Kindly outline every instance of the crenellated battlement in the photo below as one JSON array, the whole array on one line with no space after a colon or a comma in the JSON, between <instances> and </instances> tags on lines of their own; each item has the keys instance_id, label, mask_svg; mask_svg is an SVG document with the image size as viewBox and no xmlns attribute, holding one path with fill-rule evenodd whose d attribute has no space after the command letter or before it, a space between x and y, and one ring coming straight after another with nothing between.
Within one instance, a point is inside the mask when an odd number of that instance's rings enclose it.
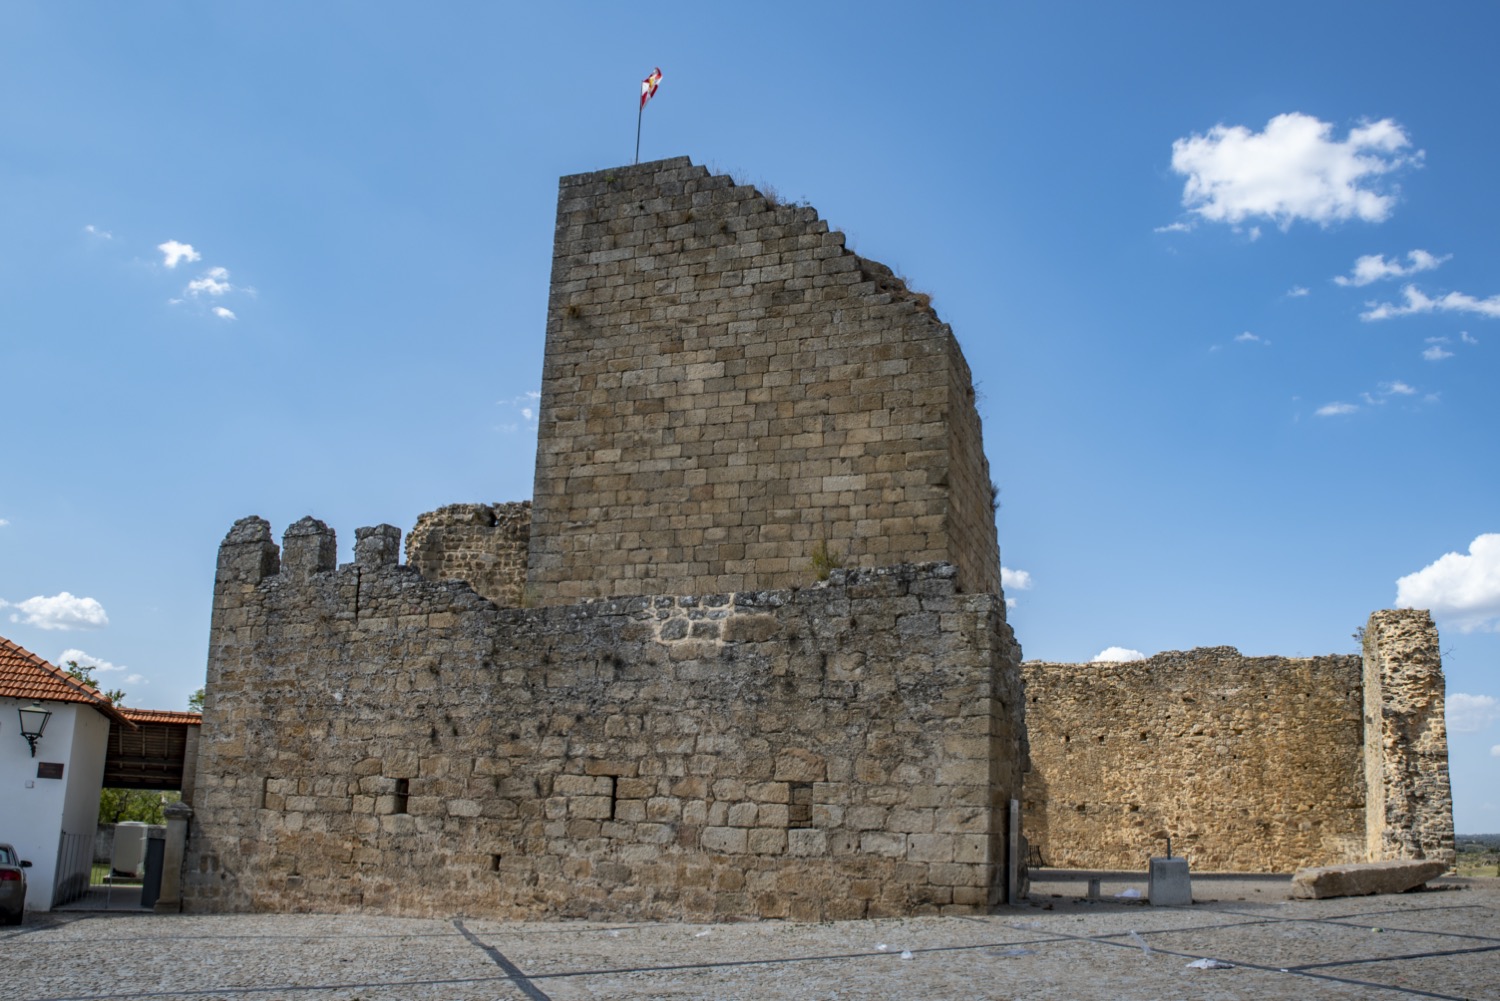
<instances>
[{"instance_id":1,"label":"crenellated battlement","mask_svg":"<svg viewBox=\"0 0 1500 1001\"><path fill-rule=\"evenodd\" d=\"M354 562L338 566L335 530L310 516L287 527L278 544L263 518L238 520L219 546L203 731L184 900L191 910L319 910L500 917L814 920L983 911L1023 890L1026 849L1010 805L1025 799L1026 827L1048 862L1136 868L1169 833L1202 864L1259 870L1391 854L1451 858L1452 830L1437 637L1424 613L1378 613L1366 629L1366 657L1260 658L1219 646L1113 665L1026 665L1004 614L992 484L969 366L930 300L887 267L856 255L814 210L694 165L685 157L560 179L539 411L534 502L452 505L422 515L406 539L390 524L355 529Z\"/></svg>"},{"instance_id":2,"label":"crenellated battlement","mask_svg":"<svg viewBox=\"0 0 1500 1001\"><path fill-rule=\"evenodd\" d=\"M255 517L238 522L223 542L210 645L209 687L185 894L189 910L372 910L391 914L722 919L727 916L817 919L983 910L1002 898L1008 883L1004 807L1019 788L1019 654L996 595L961 594L951 564L837 570L800 588L699 595L613 597L535 608L499 608L462 581L429 579L394 561L400 533L389 525L356 530L356 563L334 567L335 532L312 518L286 529L278 568L270 524ZM433 521L489 522L478 509L453 512Z\"/></svg>"},{"instance_id":3,"label":"crenellated battlement","mask_svg":"<svg viewBox=\"0 0 1500 1001\"><path fill-rule=\"evenodd\" d=\"M301 519L284 530L281 547L275 543L270 523L258 515L237 520L220 545L216 577L218 586L256 584L267 578L283 576L287 579L304 580L315 574L337 569L337 533L325 523L310 516ZM399 559L401 531L393 525L356 528L355 565L373 568L397 565Z\"/></svg>"}]
</instances>

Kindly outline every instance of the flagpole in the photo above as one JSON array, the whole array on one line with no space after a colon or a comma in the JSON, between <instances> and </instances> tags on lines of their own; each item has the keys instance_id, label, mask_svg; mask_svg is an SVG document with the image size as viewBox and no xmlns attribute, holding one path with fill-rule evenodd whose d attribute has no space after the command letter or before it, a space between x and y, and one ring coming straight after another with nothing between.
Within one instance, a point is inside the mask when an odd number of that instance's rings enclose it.
<instances>
[{"instance_id":1,"label":"flagpole","mask_svg":"<svg viewBox=\"0 0 1500 1001\"><path fill-rule=\"evenodd\" d=\"M638 165L639 161L639 151L641 127L641 121L645 102L643 99L638 108L638 121L637 136L634 162Z\"/></svg>"}]
</instances>

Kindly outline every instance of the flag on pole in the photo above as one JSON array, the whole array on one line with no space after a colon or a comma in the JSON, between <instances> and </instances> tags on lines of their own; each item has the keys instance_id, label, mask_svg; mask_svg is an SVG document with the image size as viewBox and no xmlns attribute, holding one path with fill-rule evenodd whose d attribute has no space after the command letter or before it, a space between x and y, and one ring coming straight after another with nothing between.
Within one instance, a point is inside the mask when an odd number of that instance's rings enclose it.
<instances>
[{"instance_id":1,"label":"flag on pole","mask_svg":"<svg viewBox=\"0 0 1500 1001\"><path fill-rule=\"evenodd\" d=\"M658 66L649 76L643 79L641 86L640 108L643 109L649 100L657 91L662 74Z\"/></svg>"}]
</instances>

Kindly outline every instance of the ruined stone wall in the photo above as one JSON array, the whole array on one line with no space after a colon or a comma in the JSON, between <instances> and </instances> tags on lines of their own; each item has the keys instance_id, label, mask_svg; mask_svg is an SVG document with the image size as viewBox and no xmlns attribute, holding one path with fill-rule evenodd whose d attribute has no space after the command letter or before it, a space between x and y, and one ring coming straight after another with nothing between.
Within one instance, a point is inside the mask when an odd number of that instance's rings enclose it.
<instances>
[{"instance_id":1,"label":"ruined stone wall","mask_svg":"<svg viewBox=\"0 0 1500 1001\"><path fill-rule=\"evenodd\" d=\"M710 919L747 916L815 919L982 910L1003 893L1005 805L1019 791L1022 716L1018 656L997 596L960 594L950 565L834 572L826 583L807 588L674 598L642 597L537 609L500 609L460 582L433 582L395 564L399 532L388 526L358 530L355 563L335 568L333 532L309 518L288 529L279 553L265 521L244 518L220 547L193 828L183 881L188 910L372 910L391 914Z\"/></svg>"},{"instance_id":2,"label":"ruined stone wall","mask_svg":"<svg viewBox=\"0 0 1500 1001\"><path fill-rule=\"evenodd\" d=\"M1454 833L1445 720L1445 695L1438 634L1428 611L1407 609L1378 611L1371 615L1364 632L1364 709L1367 738L1363 755L1369 791L1367 803L1368 860L1430 859L1451 864L1455 857Z\"/></svg>"},{"instance_id":3,"label":"ruined stone wall","mask_svg":"<svg viewBox=\"0 0 1500 1001\"><path fill-rule=\"evenodd\" d=\"M406 542L407 562L427 580L465 580L484 597L503 607L518 607L525 603L525 582L531 519L530 501L496 504L453 504L421 515Z\"/></svg>"},{"instance_id":4,"label":"ruined stone wall","mask_svg":"<svg viewBox=\"0 0 1500 1001\"><path fill-rule=\"evenodd\" d=\"M1165 849L1164 835L1201 870L1288 871L1303 866L1409 858L1453 861L1454 835L1444 722L1444 686L1436 629L1426 611L1376 611L1366 627L1364 657L1248 658L1228 646L1162 654L1139 662L1099 664L1024 664L1031 768L1024 780L1027 836L1049 866L1138 869L1144 859Z\"/></svg>"},{"instance_id":5,"label":"ruined stone wall","mask_svg":"<svg viewBox=\"0 0 1500 1001\"><path fill-rule=\"evenodd\" d=\"M548 317L528 580L542 603L624 595L709 593L799 586L815 580L814 559L864 568L940 560L956 563L962 591L1000 593L999 564L985 460L967 367L949 327L889 269L853 254L811 207L778 204L758 191L678 159L561 179Z\"/></svg>"},{"instance_id":6,"label":"ruined stone wall","mask_svg":"<svg viewBox=\"0 0 1500 1001\"><path fill-rule=\"evenodd\" d=\"M1075 664L1028 663L1023 666L1031 768L1025 777L1024 815L1027 838L1048 866L1143 869L1149 857L1163 854L1170 833L1175 853L1187 856L1195 869L1264 872L1290 871L1300 866L1365 861L1365 786L1362 750L1362 668L1359 656L1295 658L1241 656L1232 646L1164 653L1136 662Z\"/></svg>"}]
</instances>

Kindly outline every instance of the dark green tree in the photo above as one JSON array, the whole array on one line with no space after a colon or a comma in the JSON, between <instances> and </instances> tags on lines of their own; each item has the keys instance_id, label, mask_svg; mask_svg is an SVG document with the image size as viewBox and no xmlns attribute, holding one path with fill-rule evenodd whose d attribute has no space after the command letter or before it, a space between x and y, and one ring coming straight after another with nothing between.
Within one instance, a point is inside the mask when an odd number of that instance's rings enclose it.
<instances>
[{"instance_id":1,"label":"dark green tree","mask_svg":"<svg viewBox=\"0 0 1500 1001\"><path fill-rule=\"evenodd\" d=\"M95 688L106 698L118 707L122 705L125 694L122 690L118 689L103 690L93 676L94 667L81 665L75 660L65 661L64 672L77 681Z\"/></svg>"}]
</instances>

